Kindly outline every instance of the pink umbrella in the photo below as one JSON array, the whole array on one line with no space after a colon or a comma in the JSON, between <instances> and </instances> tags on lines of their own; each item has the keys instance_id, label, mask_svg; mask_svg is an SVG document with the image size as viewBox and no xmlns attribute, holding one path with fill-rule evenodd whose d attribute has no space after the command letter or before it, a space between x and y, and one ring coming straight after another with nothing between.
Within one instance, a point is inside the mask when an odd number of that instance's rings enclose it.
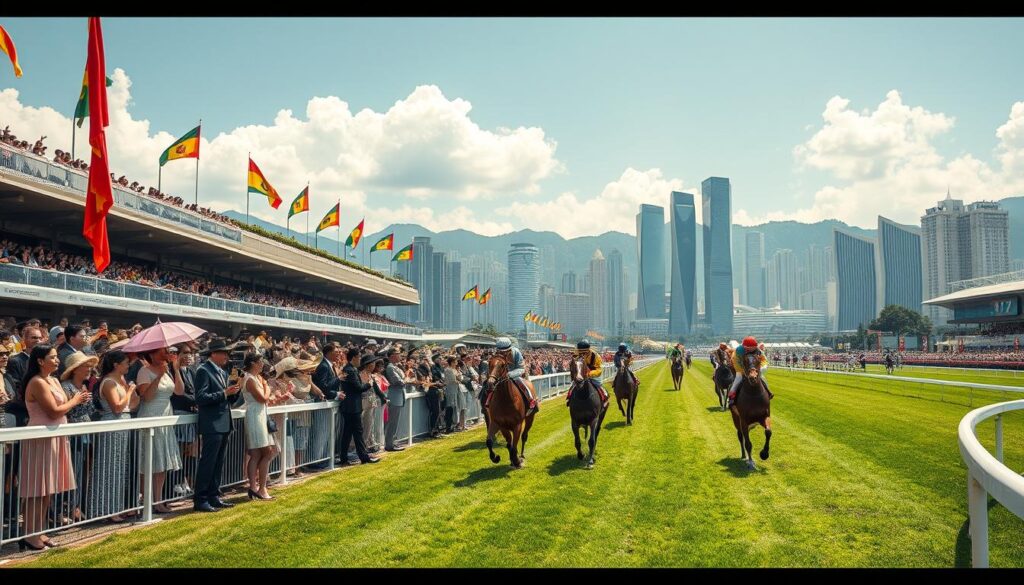
<instances>
[{"instance_id":1,"label":"pink umbrella","mask_svg":"<svg viewBox=\"0 0 1024 585\"><path fill-rule=\"evenodd\" d=\"M136 353L150 351L182 343L193 341L207 332L200 328L185 322L174 322L162 323L158 321L154 326L143 330L133 336L129 342L120 349L127 353Z\"/></svg>"}]
</instances>

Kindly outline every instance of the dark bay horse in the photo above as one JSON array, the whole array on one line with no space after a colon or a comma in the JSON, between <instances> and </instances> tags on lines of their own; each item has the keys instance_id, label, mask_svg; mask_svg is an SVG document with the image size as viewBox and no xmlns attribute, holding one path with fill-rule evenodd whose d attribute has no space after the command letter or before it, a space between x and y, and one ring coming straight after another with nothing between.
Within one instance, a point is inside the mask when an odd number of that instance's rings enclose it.
<instances>
[{"instance_id":1,"label":"dark bay horse","mask_svg":"<svg viewBox=\"0 0 1024 585\"><path fill-rule=\"evenodd\" d=\"M735 374L729 364L730 358L726 352L716 349L716 368L713 375L714 389L719 401L720 407L722 411L726 410L728 391L733 383L735 378Z\"/></svg>"},{"instance_id":2,"label":"dark bay horse","mask_svg":"<svg viewBox=\"0 0 1024 585\"><path fill-rule=\"evenodd\" d=\"M691 368L692 364L692 353L691 355L688 351L685 356L685 361L686 369L688 370Z\"/></svg>"},{"instance_id":3,"label":"dark bay horse","mask_svg":"<svg viewBox=\"0 0 1024 585\"><path fill-rule=\"evenodd\" d=\"M749 428L757 423L765 428L765 444L759 455L762 460L767 460L769 456L769 447L772 434L770 415L770 400L767 390L762 381L759 369L759 358L755 355L747 355L743 357L746 372L736 374L744 377L738 388L735 402L731 410L733 420L741 447L741 458L746 460L749 469L756 469L752 456L752 446L749 436Z\"/></svg>"},{"instance_id":4,"label":"dark bay horse","mask_svg":"<svg viewBox=\"0 0 1024 585\"><path fill-rule=\"evenodd\" d=\"M593 469L597 441L603 420L607 411L607 404L602 404L601 399L588 380L589 374L589 369L582 358L576 357L570 363L570 373L572 381L572 394L569 401L569 408L578 459L583 460L584 455L581 449L580 428L582 427L588 439L589 454L586 465L587 469ZM578 380L582 376L582 381Z\"/></svg>"},{"instance_id":5,"label":"dark bay horse","mask_svg":"<svg viewBox=\"0 0 1024 585\"><path fill-rule=\"evenodd\" d=\"M682 356L672 358L671 370L674 388L676 391L680 391L684 373L684 368Z\"/></svg>"},{"instance_id":6,"label":"dark bay horse","mask_svg":"<svg viewBox=\"0 0 1024 585\"><path fill-rule=\"evenodd\" d=\"M495 355L489 359L489 377L494 377L487 413L488 428L486 441L490 458L493 463L500 463L500 457L493 451L495 434L500 431L507 444L512 467L518 469L523 467L525 458L525 446L535 413L526 414L528 405L524 403L521 395L515 384L508 376L508 363L500 356ZM521 439L522 449L517 451Z\"/></svg>"},{"instance_id":7,"label":"dark bay horse","mask_svg":"<svg viewBox=\"0 0 1024 585\"><path fill-rule=\"evenodd\" d=\"M614 394L619 408L626 420L626 425L631 425L633 421L635 404L638 394L638 386L634 382L628 370L628 366L621 367L615 377L613 383ZM627 405L624 411L622 401L627 400Z\"/></svg>"}]
</instances>

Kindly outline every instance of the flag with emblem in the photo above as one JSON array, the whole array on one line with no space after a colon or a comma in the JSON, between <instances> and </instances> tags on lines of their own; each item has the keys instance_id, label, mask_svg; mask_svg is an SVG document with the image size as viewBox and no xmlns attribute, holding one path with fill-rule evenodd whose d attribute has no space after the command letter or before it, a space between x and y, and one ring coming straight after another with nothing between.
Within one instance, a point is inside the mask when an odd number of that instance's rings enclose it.
<instances>
[{"instance_id":1,"label":"flag with emblem","mask_svg":"<svg viewBox=\"0 0 1024 585\"><path fill-rule=\"evenodd\" d=\"M490 300L491 294L491 289L489 288L480 296L478 301L480 305L485 305Z\"/></svg>"},{"instance_id":2,"label":"flag with emblem","mask_svg":"<svg viewBox=\"0 0 1024 585\"><path fill-rule=\"evenodd\" d=\"M528 311L524 316L524 322L530 322L532 319L532 311Z\"/></svg>"},{"instance_id":3,"label":"flag with emblem","mask_svg":"<svg viewBox=\"0 0 1024 585\"><path fill-rule=\"evenodd\" d=\"M89 28L86 73L89 84L89 113L92 118L89 131L89 141L91 148L91 153L83 227L83 235L93 248L93 258L97 272L102 273L110 263L110 253L106 222L107 214L113 203L113 198L105 133L105 129L109 124L106 89L102 81L105 76L105 61L102 34L99 17L90 17L88 23Z\"/></svg>"},{"instance_id":4,"label":"flag with emblem","mask_svg":"<svg viewBox=\"0 0 1024 585\"><path fill-rule=\"evenodd\" d=\"M316 231L317 232L321 231L329 227L340 225L340 202L332 207L325 215L319 224Z\"/></svg>"},{"instance_id":5,"label":"flag with emblem","mask_svg":"<svg viewBox=\"0 0 1024 585\"><path fill-rule=\"evenodd\" d=\"M309 210L309 187L307 186L296 198L291 205L289 212L288 218L298 214Z\"/></svg>"},{"instance_id":6,"label":"flag with emblem","mask_svg":"<svg viewBox=\"0 0 1024 585\"><path fill-rule=\"evenodd\" d=\"M248 181L248 194L257 193L267 197L268 202L272 208L277 209L280 205L282 200L276 190L272 187L250 156L249 160Z\"/></svg>"},{"instance_id":7,"label":"flag with emblem","mask_svg":"<svg viewBox=\"0 0 1024 585\"><path fill-rule=\"evenodd\" d=\"M78 128L82 127L85 118L90 115L89 101L88 76L88 71L85 72L79 101L77 102L74 116L76 119L76 124ZM105 83L106 87L112 87L112 81L109 77L105 77Z\"/></svg>"},{"instance_id":8,"label":"flag with emblem","mask_svg":"<svg viewBox=\"0 0 1024 585\"><path fill-rule=\"evenodd\" d=\"M180 138L164 151L160 157L160 166L162 166L171 160L186 158L199 158L199 149L200 127L198 126Z\"/></svg>"},{"instance_id":9,"label":"flag with emblem","mask_svg":"<svg viewBox=\"0 0 1024 585\"><path fill-rule=\"evenodd\" d=\"M346 241L345 245L353 249L357 247L358 244L361 239L364 227L365 218L352 230L352 231Z\"/></svg>"},{"instance_id":10,"label":"flag with emblem","mask_svg":"<svg viewBox=\"0 0 1024 585\"><path fill-rule=\"evenodd\" d=\"M404 261L411 261L413 258L413 244L408 245L397 252L394 256L392 260L393 262Z\"/></svg>"},{"instance_id":11,"label":"flag with emblem","mask_svg":"<svg viewBox=\"0 0 1024 585\"><path fill-rule=\"evenodd\" d=\"M13 66L15 76L19 78L23 75L23 71L19 63L16 49L13 41L4 28L0 25L0 50L7 54Z\"/></svg>"},{"instance_id":12,"label":"flag with emblem","mask_svg":"<svg viewBox=\"0 0 1024 585\"><path fill-rule=\"evenodd\" d=\"M462 298L462 301L478 298L479 294L478 285L476 285L465 293Z\"/></svg>"},{"instance_id":13,"label":"flag with emblem","mask_svg":"<svg viewBox=\"0 0 1024 585\"><path fill-rule=\"evenodd\" d=\"M388 250L388 251L393 250L394 235L393 233L387 235L382 238L371 248L371 252L373 251Z\"/></svg>"}]
</instances>

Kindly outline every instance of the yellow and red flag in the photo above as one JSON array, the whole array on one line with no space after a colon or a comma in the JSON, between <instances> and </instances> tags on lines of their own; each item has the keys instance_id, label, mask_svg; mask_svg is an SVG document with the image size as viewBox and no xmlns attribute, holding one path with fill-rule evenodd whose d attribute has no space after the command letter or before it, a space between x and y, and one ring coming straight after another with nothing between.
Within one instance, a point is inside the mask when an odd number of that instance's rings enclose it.
<instances>
[{"instance_id":1,"label":"yellow and red flag","mask_svg":"<svg viewBox=\"0 0 1024 585\"><path fill-rule=\"evenodd\" d=\"M0 50L7 54L13 66L14 70L15 76L19 78L22 76L23 72L22 68L20 67L15 46L13 41L4 28L0 25Z\"/></svg>"},{"instance_id":2,"label":"yellow and red flag","mask_svg":"<svg viewBox=\"0 0 1024 585\"><path fill-rule=\"evenodd\" d=\"M316 231L318 232L329 227L340 225L340 202L329 210L319 224Z\"/></svg>"},{"instance_id":3,"label":"yellow and red flag","mask_svg":"<svg viewBox=\"0 0 1024 585\"><path fill-rule=\"evenodd\" d=\"M394 236L394 232L382 238L372 247L370 251L393 250Z\"/></svg>"},{"instance_id":4,"label":"yellow and red flag","mask_svg":"<svg viewBox=\"0 0 1024 585\"><path fill-rule=\"evenodd\" d=\"M265 196L272 208L277 209L280 205L282 201L276 190L272 187L258 167L250 157L248 171L248 193L257 193Z\"/></svg>"},{"instance_id":5,"label":"yellow and red flag","mask_svg":"<svg viewBox=\"0 0 1024 585\"><path fill-rule=\"evenodd\" d=\"M307 186L296 198L291 205L289 212L288 218L302 212L309 211L309 187Z\"/></svg>"},{"instance_id":6,"label":"yellow and red flag","mask_svg":"<svg viewBox=\"0 0 1024 585\"><path fill-rule=\"evenodd\" d=\"M106 224L107 213L113 204L113 198L105 133L105 129L109 124L105 78L105 61L101 25L98 17L89 17L88 51L86 71L89 82L89 113L92 120L89 131L89 142L91 146L91 155L83 229L83 235L93 248L93 257L97 272L102 273L110 263L110 252Z\"/></svg>"},{"instance_id":7,"label":"yellow and red flag","mask_svg":"<svg viewBox=\"0 0 1024 585\"><path fill-rule=\"evenodd\" d=\"M363 232L365 219L363 219L353 230L346 241L345 245L353 249L357 246L362 236Z\"/></svg>"},{"instance_id":8,"label":"yellow and red flag","mask_svg":"<svg viewBox=\"0 0 1024 585\"><path fill-rule=\"evenodd\" d=\"M200 126L197 126L172 144L162 154L159 161L161 167L171 160L186 158L199 158L199 150Z\"/></svg>"},{"instance_id":9,"label":"yellow and red flag","mask_svg":"<svg viewBox=\"0 0 1024 585\"><path fill-rule=\"evenodd\" d=\"M413 258L413 244L408 245L397 252L394 256L392 260L393 262L404 261L411 261Z\"/></svg>"},{"instance_id":10,"label":"yellow and red flag","mask_svg":"<svg viewBox=\"0 0 1024 585\"><path fill-rule=\"evenodd\" d=\"M476 285L465 293L462 298L462 301L478 298L479 294L478 285Z\"/></svg>"},{"instance_id":11,"label":"yellow and red flag","mask_svg":"<svg viewBox=\"0 0 1024 585\"><path fill-rule=\"evenodd\" d=\"M485 305L490 300L491 294L491 290L489 287L480 297L478 301L480 305Z\"/></svg>"}]
</instances>

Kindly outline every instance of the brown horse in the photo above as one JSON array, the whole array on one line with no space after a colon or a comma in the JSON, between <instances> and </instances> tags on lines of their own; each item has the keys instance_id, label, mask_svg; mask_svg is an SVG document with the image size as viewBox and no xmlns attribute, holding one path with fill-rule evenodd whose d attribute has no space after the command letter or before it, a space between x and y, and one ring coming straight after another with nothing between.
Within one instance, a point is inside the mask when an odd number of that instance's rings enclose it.
<instances>
[{"instance_id":1,"label":"brown horse","mask_svg":"<svg viewBox=\"0 0 1024 585\"><path fill-rule=\"evenodd\" d=\"M535 413L527 414L528 404L524 403L521 395L515 384L508 376L508 364L501 356L495 355L489 359L489 377L493 377L495 381L492 387L487 413L488 426L486 443L492 463L500 463L500 457L493 451L495 434L500 430L507 443L512 467L518 469L523 467L525 458L525 446ZM521 438L522 442L522 451L516 451ZM527 385L532 389L532 385L527 380Z\"/></svg>"},{"instance_id":2,"label":"brown horse","mask_svg":"<svg viewBox=\"0 0 1024 585\"><path fill-rule=\"evenodd\" d=\"M681 385L684 375L684 365L682 356L679 356L672 359L671 370L673 380L674 390L678 391L681 389Z\"/></svg>"},{"instance_id":3,"label":"brown horse","mask_svg":"<svg viewBox=\"0 0 1024 585\"><path fill-rule=\"evenodd\" d=\"M635 404L638 394L638 385L634 382L627 365L619 369L613 381L613 386L616 400L619 408L626 420L626 425L631 425L633 421ZM627 405L624 411L622 401L627 400Z\"/></svg>"},{"instance_id":4,"label":"brown horse","mask_svg":"<svg viewBox=\"0 0 1024 585\"><path fill-rule=\"evenodd\" d=\"M749 436L749 430L751 426L758 424L764 427L766 442L759 455L762 460L767 460L769 456L769 447L772 434L770 415L770 398L761 378L758 355L744 355L745 372L737 375L743 375L743 379L740 383L731 413L741 447L741 458L745 460L750 469L756 469L752 456L752 446Z\"/></svg>"}]
</instances>

